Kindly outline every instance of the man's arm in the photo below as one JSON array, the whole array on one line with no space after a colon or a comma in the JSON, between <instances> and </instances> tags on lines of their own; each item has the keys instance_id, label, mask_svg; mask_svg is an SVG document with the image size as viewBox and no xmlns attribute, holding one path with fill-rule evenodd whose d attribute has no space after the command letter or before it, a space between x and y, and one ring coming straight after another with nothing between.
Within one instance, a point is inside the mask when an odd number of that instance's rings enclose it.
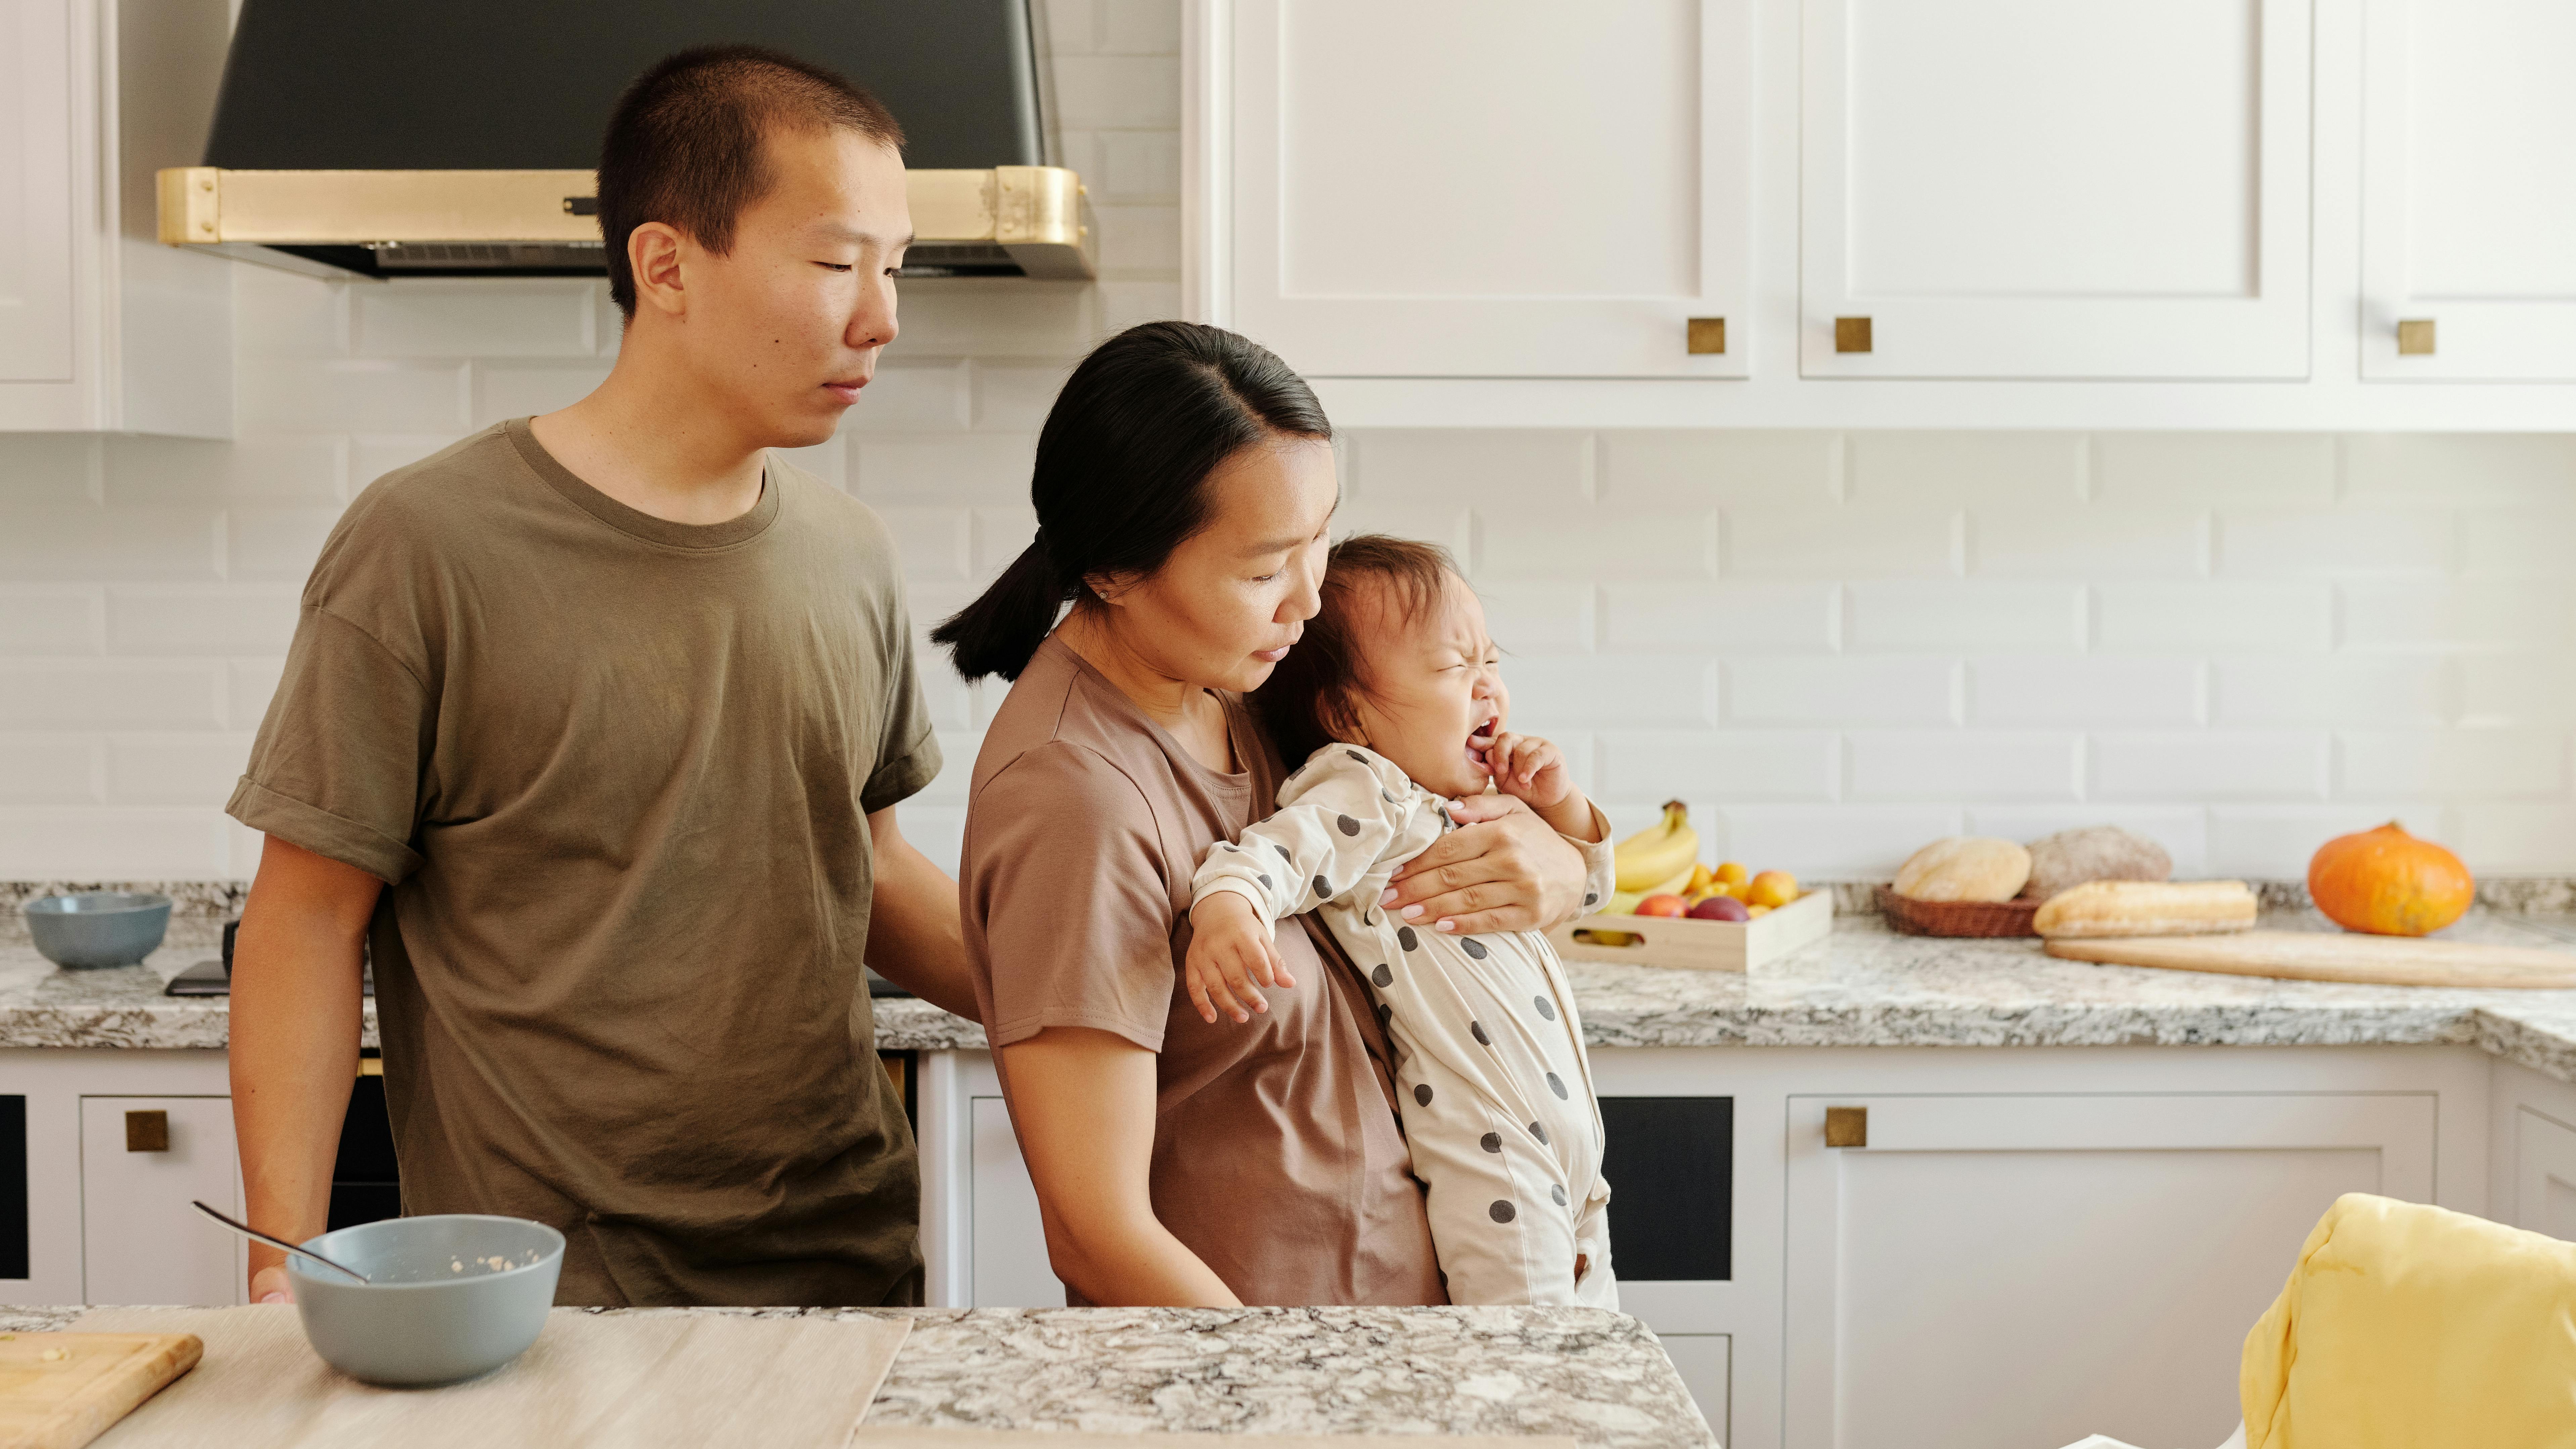
<instances>
[{"instance_id":1,"label":"man's arm","mask_svg":"<svg viewBox=\"0 0 2576 1449\"><path fill-rule=\"evenodd\" d=\"M231 983L229 1068L235 1128L250 1223L271 1235L299 1243L326 1230L331 1172L357 1066L362 1016L362 945L382 882L362 870L297 847L269 835L237 934ZM281 1300L290 1294L281 1251L254 1243L249 1250L252 1301Z\"/></svg>"},{"instance_id":2,"label":"man's arm","mask_svg":"<svg viewBox=\"0 0 2576 1449\"><path fill-rule=\"evenodd\" d=\"M1056 1027L1000 1049L998 1059L1009 1089L1014 1125L1040 1204L1051 1265L1059 1278L1098 1306L1239 1306L1235 1294L1156 1218L1149 1193L1157 1088L1155 1054L1111 1033L1094 1029ZM1260 1232L1258 1207L1249 1207L1243 1230Z\"/></svg>"},{"instance_id":3,"label":"man's arm","mask_svg":"<svg viewBox=\"0 0 2576 1449\"><path fill-rule=\"evenodd\" d=\"M901 835L893 806L868 814L873 846L874 888L866 951L867 964L881 975L939 1007L970 1020L981 1020L964 946L957 884Z\"/></svg>"}]
</instances>

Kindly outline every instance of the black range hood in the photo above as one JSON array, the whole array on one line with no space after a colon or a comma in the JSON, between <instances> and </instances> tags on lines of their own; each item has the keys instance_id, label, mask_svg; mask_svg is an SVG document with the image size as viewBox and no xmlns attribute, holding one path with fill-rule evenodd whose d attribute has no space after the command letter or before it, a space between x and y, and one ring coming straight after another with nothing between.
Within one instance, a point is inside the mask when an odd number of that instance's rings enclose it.
<instances>
[{"instance_id":1,"label":"black range hood","mask_svg":"<svg viewBox=\"0 0 2576 1449\"><path fill-rule=\"evenodd\" d=\"M904 125L918 242L907 261L906 275L1089 276L1093 268L1079 180L1054 162L1041 42L1029 0L431 0L244 0L225 67L204 166L161 173L161 239L335 276L594 274L603 271L590 182L607 116L622 88L661 57L694 44L745 42L769 46L838 71L877 95Z\"/></svg>"}]
</instances>

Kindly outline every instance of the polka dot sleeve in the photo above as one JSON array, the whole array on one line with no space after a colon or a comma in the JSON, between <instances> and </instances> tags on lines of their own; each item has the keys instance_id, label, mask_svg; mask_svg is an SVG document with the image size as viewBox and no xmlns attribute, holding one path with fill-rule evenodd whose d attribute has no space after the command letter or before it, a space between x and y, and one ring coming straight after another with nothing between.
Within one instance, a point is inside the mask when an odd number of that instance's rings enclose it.
<instances>
[{"instance_id":1,"label":"polka dot sleeve","mask_svg":"<svg viewBox=\"0 0 2576 1449\"><path fill-rule=\"evenodd\" d=\"M1381 892L1396 868L1426 847L1439 833L1438 799L1417 787L1393 765L1365 749L1335 743L1320 750L1282 786L1278 812L1246 829L1238 842L1219 842L1209 849L1193 881L1193 903L1221 890L1243 895L1254 904L1266 926L1335 901L1365 904Z\"/></svg>"}]
</instances>

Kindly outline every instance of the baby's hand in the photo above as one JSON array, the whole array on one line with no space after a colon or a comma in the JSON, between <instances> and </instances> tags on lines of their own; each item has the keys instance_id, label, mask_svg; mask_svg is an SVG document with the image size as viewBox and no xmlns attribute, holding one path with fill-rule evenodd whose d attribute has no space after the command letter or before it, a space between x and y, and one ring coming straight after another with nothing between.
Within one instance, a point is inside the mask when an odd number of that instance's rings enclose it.
<instances>
[{"instance_id":1,"label":"baby's hand","mask_svg":"<svg viewBox=\"0 0 2576 1449\"><path fill-rule=\"evenodd\" d=\"M1552 742L1535 736L1505 732L1495 736L1484 753L1486 766L1498 790L1522 800L1536 810L1548 810L1563 801L1572 789L1572 778L1561 751Z\"/></svg>"},{"instance_id":2,"label":"baby's hand","mask_svg":"<svg viewBox=\"0 0 2576 1449\"><path fill-rule=\"evenodd\" d=\"M1218 890L1200 899L1189 913L1194 931L1184 967L1187 992L1205 1022L1215 1023L1219 1006L1238 1023L1249 1022L1251 1012L1267 1012L1267 1002L1253 983L1284 989L1295 987L1294 979L1277 953L1272 935L1249 900L1235 891Z\"/></svg>"}]
</instances>

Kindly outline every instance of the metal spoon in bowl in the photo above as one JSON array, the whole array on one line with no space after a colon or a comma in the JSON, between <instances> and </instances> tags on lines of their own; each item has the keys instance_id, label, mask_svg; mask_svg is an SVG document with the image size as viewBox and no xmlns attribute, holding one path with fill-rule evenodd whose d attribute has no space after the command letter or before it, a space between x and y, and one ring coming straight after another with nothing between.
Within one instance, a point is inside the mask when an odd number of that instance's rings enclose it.
<instances>
[{"instance_id":1,"label":"metal spoon in bowl","mask_svg":"<svg viewBox=\"0 0 2576 1449\"><path fill-rule=\"evenodd\" d=\"M301 1247L255 1229L221 1212L200 1200L192 1200L192 1205L221 1224L247 1237L311 1260L342 1273L361 1283L371 1282L366 1276L346 1266Z\"/></svg>"}]
</instances>

